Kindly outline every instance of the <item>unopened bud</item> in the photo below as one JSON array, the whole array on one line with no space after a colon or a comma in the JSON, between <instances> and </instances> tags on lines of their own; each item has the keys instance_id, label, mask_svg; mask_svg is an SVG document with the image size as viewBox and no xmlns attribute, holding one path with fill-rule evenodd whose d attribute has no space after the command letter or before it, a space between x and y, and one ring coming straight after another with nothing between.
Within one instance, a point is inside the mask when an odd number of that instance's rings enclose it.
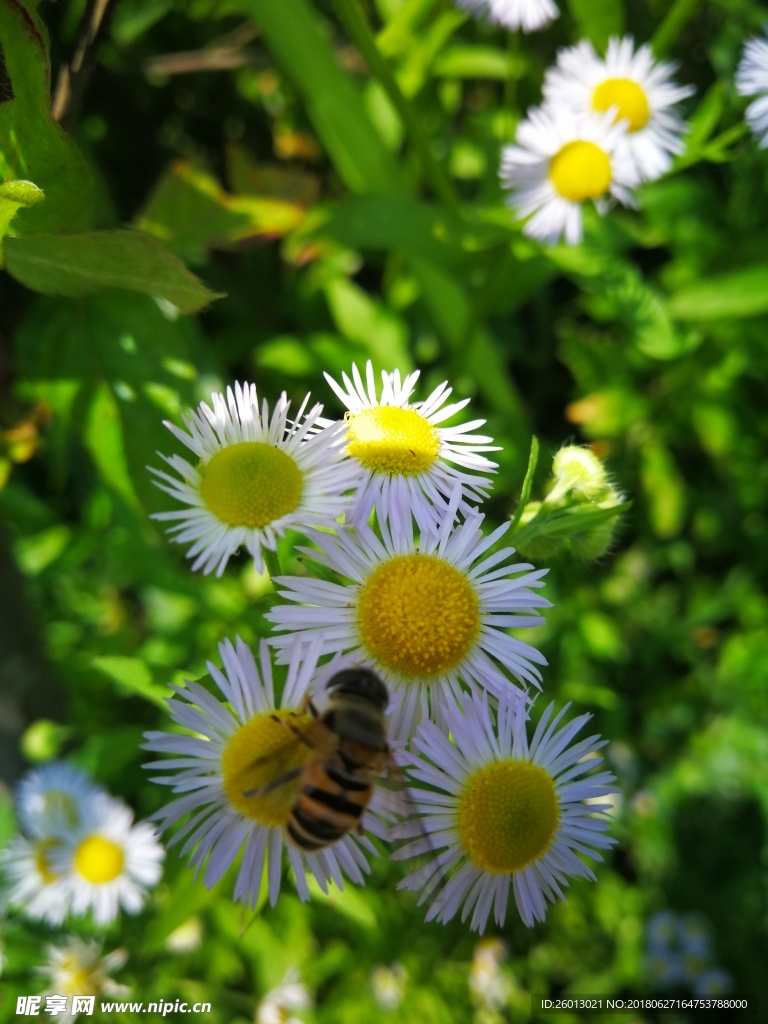
<instances>
[{"instance_id":1,"label":"unopened bud","mask_svg":"<svg viewBox=\"0 0 768 1024\"><path fill-rule=\"evenodd\" d=\"M589 501L601 501L610 489L605 469L600 459L588 448L571 445L563 448L555 455L552 468L554 484L548 500L555 494L558 498L568 493Z\"/></svg>"}]
</instances>

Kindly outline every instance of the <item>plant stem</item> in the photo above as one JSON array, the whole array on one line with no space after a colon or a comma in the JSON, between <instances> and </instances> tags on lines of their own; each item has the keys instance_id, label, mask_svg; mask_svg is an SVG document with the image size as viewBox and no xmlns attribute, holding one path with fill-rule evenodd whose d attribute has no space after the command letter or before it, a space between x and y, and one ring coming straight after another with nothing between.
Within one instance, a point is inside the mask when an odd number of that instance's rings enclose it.
<instances>
[{"instance_id":1,"label":"plant stem","mask_svg":"<svg viewBox=\"0 0 768 1024\"><path fill-rule=\"evenodd\" d=\"M662 56L676 40L680 32L690 18L697 10L700 4L700 0L675 0L661 24L654 35L650 46L657 57Z\"/></svg>"},{"instance_id":2,"label":"plant stem","mask_svg":"<svg viewBox=\"0 0 768 1024\"><path fill-rule=\"evenodd\" d=\"M281 568L278 553L265 547L262 549L265 566L270 578L274 580L275 576L281 575Z\"/></svg>"},{"instance_id":3,"label":"plant stem","mask_svg":"<svg viewBox=\"0 0 768 1024\"><path fill-rule=\"evenodd\" d=\"M390 66L379 50L371 28L356 0L333 0L339 16L352 40L363 56L371 73L378 79L400 116L414 148L418 154L423 170L436 194L447 209L455 217L461 219L461 209L452 183L432 154L429 141L411 104L402 92Z\"/></svg>"}]
</instances>

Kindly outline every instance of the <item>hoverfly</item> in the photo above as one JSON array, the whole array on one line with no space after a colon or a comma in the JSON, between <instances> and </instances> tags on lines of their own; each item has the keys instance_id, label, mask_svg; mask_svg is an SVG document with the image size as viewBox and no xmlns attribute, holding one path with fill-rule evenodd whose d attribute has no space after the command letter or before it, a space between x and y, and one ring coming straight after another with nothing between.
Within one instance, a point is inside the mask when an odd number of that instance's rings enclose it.
<instances>
[{"instance_id":1,"label":"hoverfly","mask_svg":"<svg viewBox=\"0 0 768 1024\"><path fill-rule=\"evenodd\" d=\"M313 750L313 755L300 767L278 777L260 791L264 794L292 781L299 779L299 792L286 824L287 837L293 846L306 853L313 853L334 843L354 829L362 833L361 816L371 800L375 779L391 769L395 765L386 740L386 725L384 713L389 702L388 690L379 677L366 668L341 670L331 677L326 686L328 706L321 714L310 699L305 698L305 709L314 717L310 737L288 719L276 719L294 734L295 738ZM258 791L252 790L243 794L247 797Z\"/></svg>"}]
</instances>

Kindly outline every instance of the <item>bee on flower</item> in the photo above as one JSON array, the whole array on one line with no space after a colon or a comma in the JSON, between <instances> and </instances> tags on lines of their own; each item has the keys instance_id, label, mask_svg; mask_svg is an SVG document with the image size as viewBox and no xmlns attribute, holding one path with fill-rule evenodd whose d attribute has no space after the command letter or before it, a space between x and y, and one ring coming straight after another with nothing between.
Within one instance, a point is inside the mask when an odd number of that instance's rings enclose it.
<instances>
[{"instance_id":1,"label":"bee on flower","mask_svg":"<svg viewBox=\"0 0 768 1024\"><path fill-rule=\"evenodd\" d=\"M172 788L175 798L154 816L164 829L185 821L168 845L184 841L180 854L191 853L190 866L202 871L205 886L215 886L242 850L243 854L233 898L254 907L265 876L270 905L276 904L281 886L283 852L287 854L300 899L309 900L308 876L312 876L324 892L331 881L343 888L344 875L359 885L370 868L365 854L377 852L369 840L350 825L339 835L339 814L308 817L300 804L304 768L311 765L314 785L322 786L323 763L318 759L317 745L331 742L321 720L312 713L309 698L323 690L349 664L337 658L318 669L318 644L305 649L295 643L288 652L288 668L281 699L276 701L270 647L262 640L257 661L248 645L238 638L234 645L227 640L218 647L224 671L209 662L208 669L221 697L217 697L195 681L178 688L168 704L172 718L192 734L148 732L146 749L174 757L151 762L144 767L169 773L152 777L152 781ZM373 792L363 826L374 835L385 836L388 828L376 816L386 812ZM354 777L351 782L359 788L364 782Z\"/></svg>"}]
</instances>

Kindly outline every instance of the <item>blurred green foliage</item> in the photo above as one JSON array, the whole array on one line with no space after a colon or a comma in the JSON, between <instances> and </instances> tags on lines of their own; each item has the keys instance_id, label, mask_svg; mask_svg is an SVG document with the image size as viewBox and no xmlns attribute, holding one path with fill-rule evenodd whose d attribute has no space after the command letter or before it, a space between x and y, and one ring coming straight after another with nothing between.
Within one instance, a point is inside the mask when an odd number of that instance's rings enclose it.
<instances>
[{"instance_id":1,"label":"blurred green foliage","mask_svg":"<svg viewBox=\"0 0 768 1024\"><path fill-rule=\"evenodd\" d=\"M545 694L592 711L625 794L617 810L618 850L536 929L525 930L511 911L505 930L507 996L498 1016L472 1002L468 977L477 940L460 923L425 925L411 898L394 892L399 871L382 857L369 884L302 905L289 892L254 916L231 904L231 878L209 894L172 853L162 883L141 919L120 918L105 940L131 952L120 978L139 999L209 999L211 1024L251 1022L259 999L296 965L316 1004L300 1014L307 1022L529 1020L531 993L650 993L643 962L646 922L659 909L702 912L713 928L715 959L732 975L734 992L764 992L768 797L768 519L768 419L764 414L768 358L768 158L746 134L732 79L743 41L760 29L764 12L757 0L666 1L572 0L549 30L519 42L468 18L446 0L122 0L100 47L98 66L66 133L50 116L49 52L54 79L74 51L83 3L34 5L0 0L0 39L6 75L0 82L0 225L6 272L0 281L0 461L4 608L0 665L14 750L2 762L9 784L27 760L71 755L146 817L163 799L140 770L142 730L168 725L162 706L169 683L203 676L222 638L263 636L271 586L241 559L221 580L194 576L148 515L168 506L145 470L176 445L161 424L234 379L255 379L265 396L313 394L339 413L321 377L370 358L377 368L422 369L424 389L448 378L503 446L497 483L486 512L497 523L516 511L534 433L543 447L530 498L542 501L552 457L565 442L590 443L631 505L608 552L596 563L569 556L553 561L546 592L555 605L534 641L549 658ZM695 85L688 150L666 178L639 190L639 209L588 219L585 245L546 251L523 237L503 204L497 180L498 152L539 89L556 49L586 35L599 46L622 29L680 61L679 79ZM31 990L49 930L13 917L3 925L6 1000ZM374 971L394 963L405 968L403 1001L392 1010L375 1001ZM168 938L185 924L201 941L191 950ZM0 802L2 836L14 830L8 789ZM286 542L282 562L301 572Z\"/></svg>"}]
</instances>

